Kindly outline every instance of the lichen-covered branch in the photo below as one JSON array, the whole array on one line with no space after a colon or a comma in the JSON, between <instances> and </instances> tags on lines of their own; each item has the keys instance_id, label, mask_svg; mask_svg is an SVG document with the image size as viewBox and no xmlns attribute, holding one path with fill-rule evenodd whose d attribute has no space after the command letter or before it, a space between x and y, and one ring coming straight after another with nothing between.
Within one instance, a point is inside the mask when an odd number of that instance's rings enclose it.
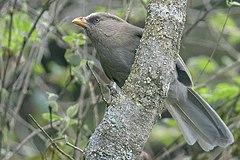
<instances>
[{"instance_id":1,"label":"lichen-covered branch","mask_svg":"<svg viewBox=\"0 0 240 160\"><path fill-rule=\"evenodd\" d=\"M174 55L178 53L180 46L180 41L185 21L187 0L178 1L180 0L151 0L148 7L148 12L145 29L136 57L131 73L121 92L114 98L106 113L101 123L97 128L92 136L86 149L86 159L138 159L143 147L147 140L158 115L159 106L163 106L163 101L167 94L169 85L172 81L172 74L174 70Z\"/></svg>"}]
</instances>

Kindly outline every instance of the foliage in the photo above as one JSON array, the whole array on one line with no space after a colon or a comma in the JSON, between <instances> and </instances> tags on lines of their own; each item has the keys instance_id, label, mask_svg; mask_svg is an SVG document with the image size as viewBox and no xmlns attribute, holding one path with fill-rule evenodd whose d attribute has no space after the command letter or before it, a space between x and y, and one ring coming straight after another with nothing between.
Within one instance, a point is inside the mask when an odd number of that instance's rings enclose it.
<instances>
[{"instance_id":1,"label":"foliage","mask_svg":"<svg viewBox=\"0 0 240 160\"><path fill-rule=\"evenodd\" d=\"M236 1L228 0L226 0L226 5L227 3L228 7L236 6L240 6L240 3Z\"/></svg>"},{"instance_id":2,"label":"foliage","mask_svg":"<svg viewBox=\"0 0 240 160\"><path fill-rule=\"evenodd\" d=\"M105 113L106 105L102 99L102 95L109 97L108 91L105 87L106 78L102 71L91 44L83 32L71 24L71 20L82 6L79 1L55 0L51 1L47 0L35 2L25 1L4 0L0 4L0 113L0 159L65 159L69 156L75 159L82 159L84 154L69 146L68 142L83 150L86 146L89 138ZM236 143L219 153L215 152L203 153L198 145L191 146L187 145L179 131L175 121L170 117L163 114L153 129L148 142L144 150L154 159L173 159L179 156L190 159L201 159L218 154L223 160L226 156L237 159L239 155L239 119L240 105L239 100L240 96L239 53L240 48L239 25L239 3L235 1L226 1L232 12L238 14L228 14L226 5L214 5L206 15L204 19L195 16L197 12L205 13L204 4L197 6L189 6L193 9L188 14L192 16L186 24L186 30L193 27L182 41L182 49L180 53L186 61L194 80L196 89L217 111L233 132ZM84 1L87 5L81 10L109 11L124 18L129 8L129 1L112 1L110 5L108 0L104 4L89 7L92 3ZM129 21L138 24L144 23L143 11L148 0L141 0L142 3L134 2L130 14ZM37 127L35 122L27 115L31 114L41 128ZM99 80L103 89L101 91L95 77ZM220 33L223 39L215 44ZM216 45L217 47L212 58L209 58ZM193 18L197 25L191 22ZM224 31L220 32L225 24ZM87 67L90 66L94 73ZM228 19L224 25L226 16Z\"/></svg>"}]
</instances>

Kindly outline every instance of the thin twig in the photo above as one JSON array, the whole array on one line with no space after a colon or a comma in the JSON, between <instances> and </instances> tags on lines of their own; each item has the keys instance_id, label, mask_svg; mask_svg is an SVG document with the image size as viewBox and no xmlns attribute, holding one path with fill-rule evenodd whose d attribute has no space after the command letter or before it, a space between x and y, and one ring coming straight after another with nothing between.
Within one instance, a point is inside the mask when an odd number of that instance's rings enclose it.
<instances>
[{"instance_id":1,"label":"thin twig","mask_svg":"<svg viewBox=\"0 0 240 160\"><path fill-rule=\"evenodd\" d=\"M81 137L80 132L83 124L82 121L83 116L82 118L83 108L84 108L83 105L84 98L86 90L86 85L84 85L81 87L79 99L78 101L79 107L77 115L78 119L77 125L76 138L74 144L76 146L80 146L80 145L81 140L80 135ZM80 153L75 150L74 154L74 158L77 159L79 159L80 155L81 157Z\"/></svg>"},{"instance_id":2,"label":"thin twig","mask_svg":"<svg viewBox=\"0 0 240 160\"><path fill-rule=\"evenodd\" d=\"M8 44L8 48L4 51L7 52L7 56L6 65L4 69L4 64L1 66L3 66L2 71L3 69L3 74L1 74L1 87L4 88L5 88L5 84L6 74L7 72L10 59L11 55L10 57L11 51L11 44L12 34L13 18L14 12L16 5L16 0L15 0L13 4L13 5L12 9L10 6L10 22L9 27ZM0 118L2 119L2 122L1 125L3 129L5 126L5 124L3 120L6 120L6 116L8 109L8 105L5 105L5 98L2 93L1 91L0 96L1 104L0 102L1 107L4 106L5 106L4 113ZM2 137L0 137L0 151L2 147ZM2 132L1 130L0 133ZM10 2L9 3L10 5Z\"/></svg>"},{"instance_id":3,"label":"thin twig","mask_svg":"<svg viewBox=\"0 0 240 160\"><path fill-rule=\"evenodd\" d=\"M81 149L72 144L68 141L68 137L66 136L65 135L65 140L67 145L75 149L76 150L77 150L82 153L84 154L84 151Z\"/></svg>"},{"instance_id":4,"label":"thin twig","mask_svg":"<svg viewBox=\"0 0 240 160\"><path fill-rule=\"evenodd\" d=\"M55 141L47 134L47 133L38 123L33 117L30 113L29 116L31 119L37 126L46 137L47 138L52 142L53 141ZM54 143L55 143L56 142L54 142Z\"/></svg>"},{"instance_id":5,"label":"thin twig","mask_svg":"<svg viewBox=\"0 0 240 160\"><path fill-rule=\"evenodd\" d=\"M168 156L175 151L180 148L185 144L185 141L183 141L179 143L174 145L174 146L167 150L160 156L155 158L155 160L162 160L167 156Z\"/></svg>"},{"instance_id":6,"label":"thin twig","mask_svg":"<svg viewBox=\"0 0 240 160\"><path fill-rule=\"evenodd\" d=\"M229 43L231 43L228 38L229 37L222 37L221 42L221 48L223 48L229 56L235 60L237 60L240 56L240 51L239 51L234 47L235 46ZM214 35L214 39L217 35L216 36L215 31L212 30L215 30L211 28L210 31L215 33L212 34L213 37Z\"/></svg>"},{"instance_id":7,"label":"thin twig","mask_svg":"<svg viewBox=\"0 0 240 160\"><path fill-rule=\"evenodd\" d=\"M140 0L141 3L146 10L147 10L147 6L143 0Z\"/></svg>"},{"instance_id":8,"label":"thin twig","mask_svg":"<svg viewBox=\"0 0 240 160\"><path fill-rule=\"evenodd\" d=\"M6 156L2 159L5 160L11 160L18 151L22 148L25 143L26 143L32 138L36 135L40 133L41 131L40 129L36 129L34 130L26 137L18 144L14 150L15 151L8 154L6 154ZM45 129L44 130L51 128L51 125L48 125L41 128ZM55 125L53 126L57 126L60 122L56 122L52 124Z\"/></svg>"},{"instance_id":9,"label":"thin twig","mask_svg":"<svg viewBox=\"0 0 240 160\"><path fill-rule=\"evenodd\" d=\"M198 85L194 88L197 89L201 88L205 86L211 82L215 82L213 81L218 78L218 77L223 75L225 73L235 68L240 66L240 58L232 64L220 70L215 74L209 78L203 83L199 85Z\"/></svg>"},{"instance_id":10,"label":"thin twig","mask_svg":"<svg viewBox=\"0 0 240 160\"><path fill-rule=\"evenodd\" d=\"M27 89L30 81L30 77L32 72L32 63L34 58L37 53L38 52L34 52L34 49L32 49L29 60L26 64L25 69L23 71L23 76L24 78L17 79L13 86L13 91L15 87L19 89L20 89L20 86L22 86L22 88L18 98L17 99L17 103L15 108L14 111L17 114L19 111L21 107L23 101L27 93ZM10 106L12 105L11 103L11 99L13 95L14 92L11 92L9 98L8 105L6 105L5 110L4 118L5 117L6 117L8 111ZM11 117L9 124L10 126L10 131L14 131L14 127L15 123L14 124L15 120L14 117ZM19 76L20 78L22 75L22 74ZM10 140L12 139L8 139L8 141ZM7 145L9 144L11 143L7 143ZM8 148L7 146L6 148Z\"/></svg>"},{"instance_id":11,"label":"thin twig","mask_svg":"<svg viewBox=\"0 0 240 160\"><path fill-rule=\"evenodd\" d=\"M93 106L94 105L93 113L94 113L95 122L96 128L99 123L98 107L99 106L93 104L96 104L97 100L96 96L94 92L94 88L92 83L90 80L88 84L89 84L90 92L90 94L92 102Z\"/></svg>"},{"instance_id":12,"label":"thin twig","mask_svg":"<svg viewBox=\"0 0 240 160\"><path fill-rule=\"evenodd\" d=\"M36 27L37 24L45 11L48 10L48 5L49 7L50 0L48 0L43 7L41 11L37 17L32 27L26 37L23 38L23 42L20 50L19 56L18 56L15 68L15 72L16 72L16 68L17 69L20 62L21 58L23 54L24 49L27 43Z\"/></svg>"},{"instance_id":13,"label":"thin twig","mask_svg":"<svg viewBox=\"0 0 240 160\"><path fill-rule=\"evenodd\" d=\"M200 79L200 78L204 72L206 68L212 59L220 43L221 38L223 34L223 32L225 28L226 24L228 20L231 8L229 8L228 11L227 16L224 23L218 39L217 42L217 43L214 48L207 62L202 70L199 75L195 83L196 85Z\"/></svg>"},{"instance_id":14,"label":"thin twig","mask_svg":"<svg viewBox=\"0 0 240 160\"><path fill-rule=\"evenodd\" d=\"M52 115L52 107L53 106L49 105L48 106L50 117L50 125L53 130L53 126Z\"/></svg>"},{"instance_id":15,"label":"thin twig","mask_svg":"<svg viewBox=\"0 0 240 160\"><path fill-rule=\"evenodd\" d=\"M2 87L5 87L5 83L6 75L8 68L9 62L11 57L10 53L11 55L11 44L12 34L13 20L14 12L16 5L16 1L18 0L15 0L13 4L13 7L10 6L10 19L9 28L8 43L8 49L6 51L8 52L7 55L6 65L4 71L2 81ZM9 3L10 5L10 2Z\"/></svg>"},{"instance_id":16,"label":"thin twig","mask_svg":"<svg viewBox=\"0 0 240 160\"><path fill-rule=\"evenodd\" d=\"M30 82L30 78L32 73L33 63L33 61L36 56L38 52L36 50L35 52L35 47L33 47L31 52L30 55L29 60L25 67L26 69L26 71L21 79L17 79L13 86L13 90L18 90L22 85L22 88L19 96L17 100L17 104L14 110L15 113L17 114L21 108L23 101L27 93L27 90ZM10 121L10 124L11 128L14 128L14 119L13 117ZM9 102L9 107L10 105L10 100ZM21 76L20 74L19 78Z\"/></svg>"},{"instance_id":17,"label":"thin twig","mask_svg":"<svg viewBox=\"0 0 240 160\"><path fill-rule=\"evenodd\" d=\"M60 148L58 146L54 140L54 139L51 138L47 133L38 123L33 117L30 113L29 116L31 119L37 126L46 137L47 138L48 138L53 146L63 155L72 160L74 160L71 156L66 153Z\"/></svg>"},{"instance_id":18,"label":"thin twig","mask_svg":"<svg viewBox=\"0 0 240 160\"><path fill-rule=\"evenodd\" d=\"M216 7L222 3L222 1L219 1L213 5L211 9L208 10L199 18L187 29L186 30L184 34L183 33L183 37L186 37L192 30L193 29L195 28L198 23L205 19L208 14L213 10L216 8L214 7Z\"/></svg>"},{"instance_id":19,"label":"thin twig","mask_svg":"<svg viewBox=\"0 0 240 160\"><path fill-rule=\"evenodd\" d=\"M130 0L130 2L129 2L127 10L125 16L125 21L128 21L128 19L130 15L132 9L133 1L135 0Z\"/></svg>"},{"instance_id":20,"label":"thin twig","mask_svg":"<svg viewBox=\"0 0 240 160\"><path fill-rule=\"evenodd\" d=\"M238 102L240 98L240 93L238 93L238 94L235 98L235 99L231 105L231 106L226 115L227 116L226 118L228 121L229 117L231 117L231 115L236 107Z\"/></svg>"}]
</instances>

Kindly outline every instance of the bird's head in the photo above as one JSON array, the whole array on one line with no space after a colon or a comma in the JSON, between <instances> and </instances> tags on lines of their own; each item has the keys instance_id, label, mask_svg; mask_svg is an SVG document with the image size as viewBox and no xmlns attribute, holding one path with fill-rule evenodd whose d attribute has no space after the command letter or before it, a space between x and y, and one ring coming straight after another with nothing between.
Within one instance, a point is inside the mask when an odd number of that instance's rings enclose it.
<instances>
[{"instance_id":1,"label":"bird's head","mask_svg":"<svg viewBox=\"0 0 240 160\"><path fill-rule=\"evenodd\" d=\"M106 39L111 39L110 37L116 34L117 33L119 33L120 29L126 28L123 26L127 26L128 24L127 22L118 17L108 13L100 12L95 12L97 13L93 13L85 17L79 17L75 18L72 22L75 24L80 26L85 29L89 38L93 41L99 42L100 43L104 41Z\"/></svg>"}]
</instances>

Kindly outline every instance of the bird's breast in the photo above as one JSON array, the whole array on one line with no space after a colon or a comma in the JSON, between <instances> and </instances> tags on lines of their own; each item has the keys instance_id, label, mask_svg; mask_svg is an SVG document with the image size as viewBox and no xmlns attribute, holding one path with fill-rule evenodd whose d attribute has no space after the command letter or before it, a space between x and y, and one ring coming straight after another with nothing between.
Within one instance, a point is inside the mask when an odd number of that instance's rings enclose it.
<instances>
[{"instance_id":1,"label":"bird's breast","mask_svg":"<svg viewBox=\"0 0 240 160\"><path fill-rule=\"evenodd\" d=\"M97 51L99 54L101 64L104 71L109 78L114 81L120 86L122 86L127 78L130 72L132 64L133 64L134 60L135 53L131 50L124 48L116 48L110 49L106 47L105 48L97 49Z\"/></svg>"}]
</instances>

